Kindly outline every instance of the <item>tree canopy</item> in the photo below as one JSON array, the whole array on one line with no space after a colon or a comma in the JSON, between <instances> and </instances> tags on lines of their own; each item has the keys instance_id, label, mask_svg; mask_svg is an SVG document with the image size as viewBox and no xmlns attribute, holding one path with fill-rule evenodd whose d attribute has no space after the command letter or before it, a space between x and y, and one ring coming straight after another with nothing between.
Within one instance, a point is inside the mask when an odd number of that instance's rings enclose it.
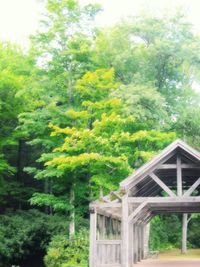
<instances>
[{"instance_id":1,"label":"tree canopy","mask_svg":"<svg viewBox=\"0 0 200 267\"><path fill-rule=\"evenodd\" d=\"M192 26L181 12L171 16L155 17L144 14L137 17L127 18L111 27L97 28L94 23L95 17L101 10L100 4L82 6L77 0L45 0L46 8L37 33L31 37L31 45L28 51L9 43L0 44L0 214L2 218L2 230L0 230L0 253L1 265L26 264L30 253L26 251L27 258L23 251L27 245L24 234L11 235L12 242L6 245L6 254L2 241L10 230L6 222L18 225L23 224L24 217L26 226L37 213L38 221L34 221L34 229L27 227L27 233L41 230L49 236L35 242L35 234L31 235L28 242L38 243L41 250L37 252L40 258L44 256L44 251L50 239L53 238L45 258L46 266L55 266L54 246L60 246L64 257L68 259L76 244L77 239L65 252L62 244L69 244L68 240L52 235L59 234L71 236L82 228L88 228L88 205L90 201L118 188L119 182L165 147L176 138L180 137L198 149L200 137L199 117L200 111L199 73L200 65L200 38L192 31ZM170 221L174 229L178 229L181 219L176 216L171 218L158 217L152 224L152 247L156 248L174 243L174 241L166 222ZM191 227L190 243L195 246L200 245L193 236L200 234L195 228L199 218L197 217ZM66 218L65 227L56 228L57 218ZM22 253L18 251L15 241L23 245ZM50 218L51 226L44 224L46 218ZM77 259L73 259L70 266L77 266ZM83 259L84 263L88 248L84 248ZM83 238L82 229L77 238ZM159 241L164 238L164 245ZM164 237L159 233L165 231ZM32 207L39 211L31 211Z\"/></svg>"}]
</instances>

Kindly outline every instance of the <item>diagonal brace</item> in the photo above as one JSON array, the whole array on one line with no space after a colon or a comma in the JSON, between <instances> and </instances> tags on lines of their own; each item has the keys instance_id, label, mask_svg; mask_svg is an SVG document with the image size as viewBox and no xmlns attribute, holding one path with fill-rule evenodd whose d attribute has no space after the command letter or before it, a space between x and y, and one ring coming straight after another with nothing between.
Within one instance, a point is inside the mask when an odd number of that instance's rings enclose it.
<instances>
[{"instance_id":1,"label":"diagonal brace","mask_svg":"<svg viewBox=\"0 0 200 267\"><path fill-rule=\"evenodd\" d=\"M151 173L150 176L166 193L170 196L172 197L176 197L176 196L172 190L164 183L159 179L161 178L159 178L153 173Z\"/></svg>"},{"instance_id":2,"label":"diagonal brace","mask_svg":"<svg viewBox=\"0 0 200 267\"><path fill-rule=\"evenodd\" d=\"M148 201L145 201L139 205L133 212L129 217L128 220L130 223L138 213L142 211L141 210L148 204Z\"/></svg>"},{"instance_id":3,"label":"diagonal brace","mask_svg":"<svg viewBox=\"0 0 200 267\"><path fill-rule=\"evenodd\" d=\"M200 184L200 176L197 181L184 193L183 197L187 197L191 196L191 195Z\"/></svg>"}]
</instances>

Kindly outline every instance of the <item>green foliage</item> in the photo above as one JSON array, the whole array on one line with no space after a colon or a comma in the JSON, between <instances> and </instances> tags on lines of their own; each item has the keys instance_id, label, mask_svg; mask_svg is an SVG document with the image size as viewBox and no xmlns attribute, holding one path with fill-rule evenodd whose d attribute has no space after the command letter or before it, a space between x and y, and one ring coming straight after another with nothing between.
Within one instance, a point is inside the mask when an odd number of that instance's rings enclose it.
<instances>
[{"instance_id":1,"label":"green foliage","mask_svg":"<svg viewBox=\"0 0 200 267\"><path fill-rule=\"evenodd\" d=\"M28 267L33 256L40 258L44 255L47 243L54 234L68 234L68 227L75 212L76 228L88 227L88 203L102 194L118 188L119 182L166 146L178 136L183 138L198 148L200 131L199 124L199 92L193 91L194 83L199 84L199 56L200 46L199 37L194 35L191 26L180 12L174 16L151 17L144 14L127 20L108 29L94 29L94 18L101 8L97 5L82 6L77 0L45 0L46 10L38 32L33 36L30 51L26 54L18 47L8 44L0 44L0 210L1 216L0 226L0 266L8 266L12 264L23 264ZM72 242L61 235L53 239L45 259L47 266L87 266L88 239L83 239L86 233L79 233ZM152 224L151 249L160 249L178 245L180 238L180 221L178 216L160 217L155 218ZM190 245L195 247L199 245L198 218L191 224ZM5 208L18 209L28 209L30 204L47 213L58 212L60 217L47 215L34 211L8 213ZM59 217L62 225L64 219L64 228L58 223Z\"/></svg>"},{"instance_id":2,"label":"green foliage","mask_svg":"<svg viewBox=\"0 0 200 267\"><path fill-rule=\"evenodd\" d=\"M79 109L69 109L66 113L66 119L71 127L62 128L49 124L53 131L51 137L62 140L61 145L55 148L52 153L43 154L39 160L44 163L46 168L42 171L37 171L36 176L37 179L44 179L47 177L51 177L53 184L53 190L54 196L39 193L35 194L31 201L35 204L44 205L50 205L56 209L57 203L69 210L70 205L66 205L67 194L70 187L75 187L76 197L79 199L87 200L92 197L98 197L101 190L106 194L111 190L117 189L120 181L126 177L135 167L140 165L153 156L157 150L160 150L174 139L175 133L164 133L153 130L143 130L140 125L132 115L127 116L123 111L123 104L120 99L115 99L110 96L110 92L117 89L119 85L115 83L113 70L98 69L94 72L87 72L82 78L78 80L75 88L82 102L79 105ZM80 184L82 188L81 196L76 188L80 189ZM62 198L64 202L63 206L60 201ZM82 195L84 189L86 195Z\"/></svg>"},{"instance_id":3,"label":"green foliage","mask_svg":"<svg viewBox=\"0 0 200 267\"><path fill-rule=\"evenodd\" d=\"M200 48L199 37L194 35L192 30L192 26L183 14L179 12L174 16L153 17L146 14L124 20L123 22L111 28L98 32L96 43L96 54L94 59L99 67L111 66L115 69L117 80L124 84L128 84L128 90L126 93L126 86L123 90L124 94L119 92L119 96L126 100L126 104L133 103L138 103L129 110L135 110L138 117L140 111L141 105L140 99L147 103L147 113L143 112L145 118L148 114L148 122L152 125L161 125L162 129L174 129L183 137L193 144L193 140L197 143L196 137L194 137L194 132L199 135L198 129L193 124L191 128L186 126L191 114L191 108L195 106L195 114L198 114L199 106L199 92L195 93L193 87L193 83L198 84L199 78L199 50ZM134 93L138 98L138 90L136 91L135 85L141 89L142 98L135 99ZM153 94L149 96L149 101L145 101L145 94L148 95L154 90ZM137 113L137 104L139 104L139 109ZM153 89L148 91L148 87ZM184 133L182 126L185 128ZM130 96L133 91L132 98ZM192 138L188 138L192 134ZM166 111L168 115L165 115Z\"/></svg>"},{"instance_id":4,"label":"green foliage","mask_svg":"<svg viewBox=\"0 0 200 267\"><path fill-rule=\"evenodd\" d=\"M189 223L188 228L188 245L191 247L195 248L199 248L200 244L200 232L199 228L200 218L199 214L193 217L192 218Z\"/></svg>"},{"instance_id":5,"label":"green foliage","mask_svg":"<svg viewBox=\"0 0 200 267\"><path fill-rule=\"evenodd\" d=\"M161 215L154 217L151 223L150 242L150 248L153 250L162 250L174 248L180 248L181 240L181 221L182 223L181 217L180 217L176 215L169 215L167 216Z\"/></svg>"},{"instance_id":6,"label":"green foliage","mask_svg":"<svg viewBox=\"0 0 200 267\"><path fill-rule=\"evenodd\" d=\"M19 123L18 118L19 114L25 110L29 109L30 105L26 102L26 98L19 93L28 88L27 84L31 84L31 75L35 69L31 56L24 53L19 47L6 43L0 43L0 183L1 187L0 192L1 210L11 206L13 204L18 204L21 200L23 203L23 196L20 200L20 196L23 192L23 188L20 193L19 187L24 184L16 178L21 176L21 168L20 141L22 137L22 132L16 129ZM18 193L14 192L14 191L11 185L15 184L15 188Z\"/></svg>"},{"instance_id":7,"label":"green foliage","mask_svg":"<svg viewBox=\"0 0 200 267\"><path fill-rule=\"evenodd\" d=\"M56 234L65 234L67 229L66 222L66 218L59 216L50 216L40 212L36 210L30 210L28 211L23 211L9 212L5 215L0 215L0 266L4 267L5 266L17 265L24 266L36 266L33 264L40 265L42 262L42 258L45 254L46 248L52 236Z\"/></svg>"},{"instance_id":8,"label":"green foliage","mask_svg":"<svg viewBox=\"0 0 200 267\"><path fill-rule=\"evenodd\" d=\"M89 242L88 237L88 232L84 229L83 229L72 239L68 239L64 236L55 236L52 240L48 248L47 253L47 254L44 259L46 267L87 267L88 265Z\"/></svg>"}]
</instances>

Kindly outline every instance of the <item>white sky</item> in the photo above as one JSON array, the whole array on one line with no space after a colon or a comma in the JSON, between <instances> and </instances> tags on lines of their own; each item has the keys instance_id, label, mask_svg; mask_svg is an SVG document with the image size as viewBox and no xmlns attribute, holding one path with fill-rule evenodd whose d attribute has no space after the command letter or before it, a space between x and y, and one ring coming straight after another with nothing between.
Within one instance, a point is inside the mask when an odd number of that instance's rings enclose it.
<instances>
[{"instance_id":1,"label":"white sky","mask_svg":"<svg viewBox=\"0 0 200 267\"><path fill-rule=\"evenodd\" d=\"M200 0L98 0L80 0L81 3L93 3L97 2L101 3L105 11L101 13L97 19L97 23L100 25L109 25L114 23L122 17L127 16L133 14L137 14L141 11L145 9L152 13L162 13L164 9L175 10L177 6L182 6L188 14L189 19L194 25L196 31L200 32ZM41 11L40 0L0 0L0 40L8 40L12 42L16 42L25 46L27 46L28 42L28 36L34 33L37 29Z\"/></svg>"}]
</instances>

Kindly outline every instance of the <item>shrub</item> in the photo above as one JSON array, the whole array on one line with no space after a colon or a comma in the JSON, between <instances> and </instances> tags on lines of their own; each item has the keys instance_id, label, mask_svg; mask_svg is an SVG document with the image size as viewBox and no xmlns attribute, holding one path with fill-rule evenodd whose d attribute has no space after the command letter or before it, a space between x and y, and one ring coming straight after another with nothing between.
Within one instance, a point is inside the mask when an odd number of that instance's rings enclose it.
<instances>
[{"instance_id":1,"label":"shrub","mask_svg":"<svg viewBox=\"0 0 200 267\"><path fill-rule=\"evenodd\" d=\"M36 267L44 266L43 262L43 258L46 252L47 245L50 241L52 236L56 234L66 234L66 218L57 215L53 216L47 215L36 210L30 210L28 211L17 211L14 213L9 212L4 215L0 215L0 267L8 267L14 265L22 267L32 266Z\"/></svg>"},{"instance_id":2,"label":"shrub","mask_svg":"<svg viewBox=\"0 0 200 267\"><path fill-rule=\"evenodd\" d=\"M45 263L46 267L87 267L88 265L89 240L88 239L88 231L84 229L82 229L74 238L70 239L65 236L58 235L54 237L50 243L49 248L48 246L47 254L45 257Z\"/></svg>"},{"instance_id":3,"label":"shrub","mask_svg":"<svg viewBox=\"0 0 200 267\"><path fill-rule=\"evenodd\" d=\"M162 250L181 247L180 246L181 242L181 217L177 216L178 215L171 214L171 215L164 216L166 215L160 215L153 218L151 222L150 241L150 249L155 250Z\"/></svg>"}]
</instances>

